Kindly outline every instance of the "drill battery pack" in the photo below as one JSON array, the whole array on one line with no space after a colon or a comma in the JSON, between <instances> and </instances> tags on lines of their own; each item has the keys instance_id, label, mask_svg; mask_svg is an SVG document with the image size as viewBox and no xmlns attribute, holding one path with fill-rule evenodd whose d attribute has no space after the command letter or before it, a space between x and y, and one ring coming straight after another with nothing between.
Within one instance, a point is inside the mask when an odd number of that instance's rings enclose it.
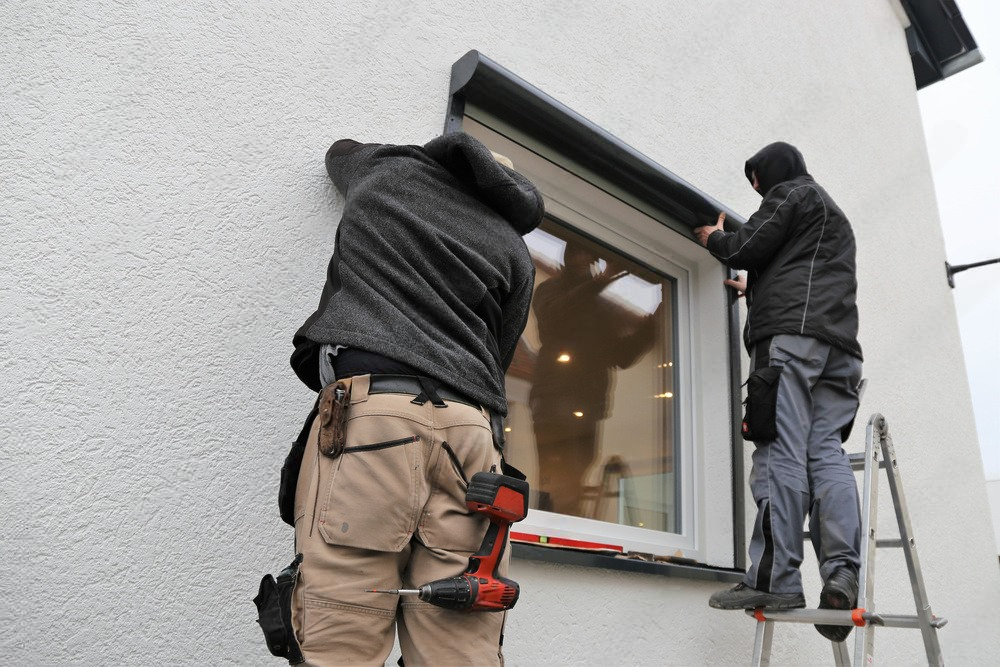
<instances>
[{"instance_id":1,"label":"drill battery pack","mask_svg":"<svg viewBox=\"0 0 1000 667\"><path fill-rule=\"evenodd\" d=\"M484 512L508 522L516 522L525 518L528 511L528 497L529 485L527 481L505 474L499 474L488 472L480 472L472 476L466 495L466 506L473 511Z\"/></svg>"}]
</instances>

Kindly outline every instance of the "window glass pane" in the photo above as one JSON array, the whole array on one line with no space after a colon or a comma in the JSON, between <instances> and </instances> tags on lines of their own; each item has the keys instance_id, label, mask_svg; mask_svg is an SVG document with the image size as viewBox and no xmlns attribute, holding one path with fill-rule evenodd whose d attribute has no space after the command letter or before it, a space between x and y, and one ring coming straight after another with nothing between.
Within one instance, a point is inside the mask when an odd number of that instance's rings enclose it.
<instances>
[{"instance_id":1,"label":"window glass pane","mask_svg":"<svg viewBox=\"0 0 1000 667\"><path fill-rule=\"evenodd\" d=\"M531 316L508 374L508 458L530 476L533 509L674 533L681 532L675 457L676 391L675 343L675 280L550 219L525 238L537 270Z\"/></svg>"}]
</instances>

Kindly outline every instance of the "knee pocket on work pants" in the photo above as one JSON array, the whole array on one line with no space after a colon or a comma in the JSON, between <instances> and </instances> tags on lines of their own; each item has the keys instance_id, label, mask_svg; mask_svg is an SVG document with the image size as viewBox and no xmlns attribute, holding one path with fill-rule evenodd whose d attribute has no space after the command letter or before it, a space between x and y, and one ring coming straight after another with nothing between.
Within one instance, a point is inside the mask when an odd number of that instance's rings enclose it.
<instances>
[{"instance_id":1,"label":"knee pocket on work pants","mask_svg":"<svg viewBox=\"0 0 1000 667\"><path fill-rule=\"evenodd\" d=\"M745 412L741 427L741 433L744 441L767 442L775 440L778 436L776 414L778 391L783 366L770 366L751 371L747 381L747 397L745 401Z\"/></svg>"},{"instance_id":2,"label":"knee pocket on work pants","mask_svg":"<svg viewBox=\"0 0 1000 667\"><path fill-rule=\"evenodd\" d=\"M388 652L391 646L396 613L394 609L382 609L341 603L305 595L305 582L301 574L292 598L292 617L296 640L307 661L322 656L336 656L345 664L355 664L375 662L374 656L379 655L380 651Z\"/></svg>"},{"instance_id":3,"label":"knee pocket on work pants","mask_svg":"<svg viewBox=\"0 0 1000 667\"><path fill-rule=\"evenodd\" d=\"M399 552L409 541L416 522L417 502L417 472L420 467L422 440L421 431L427 432L418 422L397 415L365 414L349 420L344 451L335 459L322 455L318 456L320 468L319 531L327 544L380 551Z\"/></svg>"},{"instance_id":4,"label":"knee pocket on work pants","mask_svg":"<svg viewBox=\"0 0 1000 667\"><path fill-rule=\"evenodd\" d=\"M439 441L433 446L437 451L430 456L432 468L429 477L431 488L419 522L418 537L427 548L461 552L472 552L478 549L488 526L488 520L482 515L468 509L466 502L469 480L478 472L494 469L499 473L501 457L492 442L492 432L485 417L480 417L480 421L459 425L453 425L438 432Z\"/></svg>"},{"instance_id":5,"label":"knee pocket on work pants","mask_svg":"<svg viewBox=\"0 0 1000 667\"><path fill-rule=\"evenodd\" d=\"M407 665L503 665L502 638L505 617L505 613L459 613L408 599L401 602L402 617L399 627L400 645Z\"/></svg>"}]
</instances>

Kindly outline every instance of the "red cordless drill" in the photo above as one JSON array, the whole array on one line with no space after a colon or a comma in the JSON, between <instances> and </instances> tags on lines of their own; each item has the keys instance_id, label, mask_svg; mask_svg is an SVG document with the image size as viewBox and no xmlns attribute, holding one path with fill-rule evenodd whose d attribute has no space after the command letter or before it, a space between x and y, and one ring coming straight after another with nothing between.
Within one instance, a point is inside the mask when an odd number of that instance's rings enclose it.
<instances>
[{"instance_id":1,"label":"red cordless drill","mask_svg":"<svg viewBox=\"0 0 1000 667\"><path fill-rule=\"evenodd\" d=\"M515 581L498 575L497 570L504 552L511 523L519 521L526 516L528 509L528 482L492 472L479 472L472 476L466 498L467 508L485 514L490 520L490 526L478 551L470 557L468 569L460 576L437 580L423 585L419 589L368 590L373 592L403 595L416 595L423 601L448 609L463 611L503 611L513 607L519 597L519 585Z\"/></svg>"}]
</instances>

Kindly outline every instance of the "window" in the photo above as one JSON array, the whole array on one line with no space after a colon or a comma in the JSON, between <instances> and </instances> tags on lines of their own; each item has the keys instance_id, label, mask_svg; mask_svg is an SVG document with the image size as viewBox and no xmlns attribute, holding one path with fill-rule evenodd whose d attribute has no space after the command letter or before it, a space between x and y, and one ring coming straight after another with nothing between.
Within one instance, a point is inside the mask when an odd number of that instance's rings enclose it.
<instances>
[{"instance_id":1,"label":"window","mask_svg":"<svg viewBox=\"0 0 1000 667\"><path fill-rule=\"evenodd\" d=\"M526 238L537 272L530 323L521 339L507 382L511 408L508 457L519 467L532 470L532 508L619 524L676 533L679 523L674 464L676 386L673 359L675 278L647 267L615 249L596 242L551 217Z\"/></svg>"},{"instance_id":2,"label":"window","mask_svg":"<svg viewBox=\"0 0 1000 667\"><path fill-rule=\"evenodd\" d=\"M514 528L522 540L673 557L726 568L740 568L743 553L742 440L736 450L733 415L739 406L737 309L722 287L724 268L690 238L691 227L725 209L625 145L605 142L608 136L473 51L453 68L453 99L446 129L463 129L508 158L542 190L546 200L546 220L525 239L537 271L531 315L508 373L507 458L528 475L531 491L529 516ZM571 118L553 123L559 113Z\"/></svg>"}]
</instances>

